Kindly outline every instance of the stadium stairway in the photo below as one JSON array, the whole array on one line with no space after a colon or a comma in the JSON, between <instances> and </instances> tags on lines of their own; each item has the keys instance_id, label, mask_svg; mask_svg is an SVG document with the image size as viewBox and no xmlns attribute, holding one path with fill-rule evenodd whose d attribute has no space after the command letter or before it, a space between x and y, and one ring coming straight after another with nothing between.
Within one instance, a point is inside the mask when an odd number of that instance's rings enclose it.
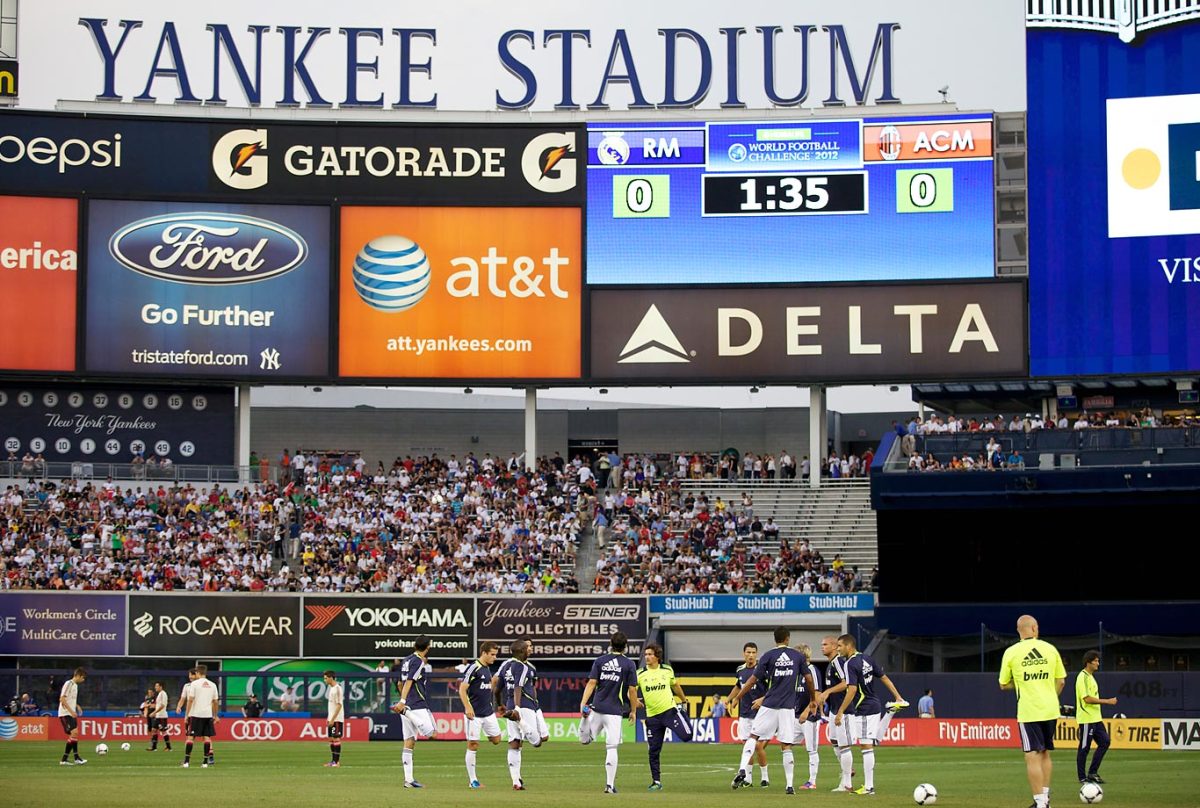
<instances>
[{"instance_id":1,"label":"stadium stairway","mask_svg":"<svg viewBox=\"0 0 1200 808\"><path fill-rule=\"evenodd\" d=\"M822 487L814 490L801 481L784 482L760 480L743 480L725 481L713 479L682 481L682 488L690 492L707 494L711 505L719 495L736 512L740 512L743 491L752 496L754 512L765 524L770 517L779 525L781 538L791 541L807 539L829 564L838 553L849 567L857 566L865 576L878 564L877 521L870 504L870 483L865 477L840 480L822 480ZM746 542L774 555L778 553L778 544L774 541Z\"/></svg>"}]
</instances>

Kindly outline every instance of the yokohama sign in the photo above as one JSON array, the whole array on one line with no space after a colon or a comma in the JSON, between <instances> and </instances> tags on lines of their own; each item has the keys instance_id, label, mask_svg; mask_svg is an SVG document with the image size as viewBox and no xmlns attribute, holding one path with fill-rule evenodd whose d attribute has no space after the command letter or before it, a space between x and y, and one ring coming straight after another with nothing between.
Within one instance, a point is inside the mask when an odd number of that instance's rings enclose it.
<instances>
[{"instance_id":1,"label":"yokohama sign","mask_svg":"<svg viewBox=\"0 0 1200 808\"><path fill-rule=\"evenodd\" d=\"M353 597L308 597L304 599L303 634L305 655L332 658L376 658L381 656L398 657L410 653L414 638L422 634L432 638L432 655L439 658L461 658L473 654L475 604L471 598L446 597L426 598L357 596Z\"/></svg>"}]
</instances>

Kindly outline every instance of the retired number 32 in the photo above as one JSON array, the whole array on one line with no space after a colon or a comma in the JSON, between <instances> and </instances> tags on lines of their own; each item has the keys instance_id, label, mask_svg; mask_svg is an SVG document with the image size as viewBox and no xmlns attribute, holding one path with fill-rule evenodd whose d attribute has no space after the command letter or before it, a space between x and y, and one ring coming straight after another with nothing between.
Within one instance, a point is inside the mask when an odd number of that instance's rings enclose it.
<instances>
[{"instance_id":1,"label":"retired number 32","mask_svg":"<svg viewBox=\"0 0 1200 808\"><path fill-rule=\"evenodd\" d=\"M703 216L849 214L866 212L866 172L838 172L827 174L726 175L704 175Z\"/></svg>"}]
</instances>

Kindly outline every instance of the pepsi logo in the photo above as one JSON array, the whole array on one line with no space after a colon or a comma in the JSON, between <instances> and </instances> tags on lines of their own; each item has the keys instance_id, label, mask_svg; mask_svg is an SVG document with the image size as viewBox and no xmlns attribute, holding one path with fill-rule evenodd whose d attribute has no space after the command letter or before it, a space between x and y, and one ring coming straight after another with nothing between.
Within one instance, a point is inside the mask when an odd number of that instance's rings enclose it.
<instances>
[{"instance_id":1,"label":"pepsi logo","mask_svg":"<svg viewBox=\"0 0 1200 808\"><path fill-rule=\"evenodd\" d=\"M426 294L432 279L432 270L427 256L420 246L407 237L399 235L387 235L375 238L363 246L353 262L352 278L356 292L362 301L375 310L393 313L405 311L416 305Z\"/></svg>"}]
</instances>

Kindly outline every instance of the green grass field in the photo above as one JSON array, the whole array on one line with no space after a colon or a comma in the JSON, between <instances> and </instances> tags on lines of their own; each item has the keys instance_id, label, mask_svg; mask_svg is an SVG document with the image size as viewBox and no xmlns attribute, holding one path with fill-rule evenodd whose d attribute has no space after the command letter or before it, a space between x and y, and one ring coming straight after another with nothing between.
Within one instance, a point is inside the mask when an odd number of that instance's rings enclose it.
<instances>
[{"instance_id":1,"label":"green grass field","mask_svg":"<svg viewBox=\"0 0 1200 808\"><path fill-rule=\"evenodd\" d=\"M668 744L664 751L664 792L646 793L649 780L645 745L622 745L617 797L604 797L603 748L556 743L524 753L523 772L528 791L511 792L504 747L487 747L479 751L479 776L485 787L478 792L467 789L462 742L428 742L417 746L416 775L428 787L422 792L403 790L399 743L346 743L341 769L323 769L329 749L320 743L218 743L218 767L206 770L198 767L198 751L189 770L180 769L181 751L148 753L137 743L131 752L114 751L97 758L94 741L80 744L87 766L59 767L62 743L0 743L0 805L95 808L169 804L315 806L330 808L347 805L391 806L411 802L427 807L507 803L529 806L581 806L605 801L703 808L791 800L822 806L866 800L879 807L912 805L911 792L919 782L931 782L940 790L939 806L1025 808L1031 803L1018 750L882 748L878 753L875 798L831 793L837 768L830 750L823 746L819 789L786 798L778 748L770 750L771 787L729 790L739 751L737 746ZM1200 805L1200 756L1193 752L1111 751L1102 771L1106 780L1104 805L1137 808L1195 808ZM1072 750L1055 752L1054 806L1079 805ZM797 754L797 784L807 777L807 757Z\"/></svg>"}]
</instances>

